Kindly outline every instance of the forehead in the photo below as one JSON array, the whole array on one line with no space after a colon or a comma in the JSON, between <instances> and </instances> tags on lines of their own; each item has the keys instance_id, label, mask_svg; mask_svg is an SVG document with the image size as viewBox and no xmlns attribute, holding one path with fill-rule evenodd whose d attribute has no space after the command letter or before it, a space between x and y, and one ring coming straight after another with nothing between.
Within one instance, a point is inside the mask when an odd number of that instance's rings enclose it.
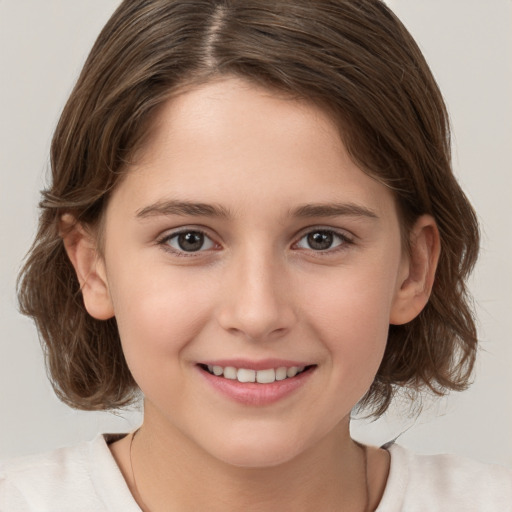
<instances>
[{"instance_id":1,"label":"forehead","mask_svg":"<svg viewBox=\"0 0 512 512\"><path fill-rule=\"evenodd\" d=\"M170 99L162 108L155 119L150 139L124 181L113 194L118 196L130 194L130 203L141 208L167 197L213 203L227 203L226 207L234 211L266 209L266 203L279 201L283 213L298 204L348 201L371 205L373 209L389 208L394 202L390 191L365 173L352 161L344 146L336 123L323 109L309 102L297 100L239 79L228 78L192 88Z\"/></svg>"}]
</instances>

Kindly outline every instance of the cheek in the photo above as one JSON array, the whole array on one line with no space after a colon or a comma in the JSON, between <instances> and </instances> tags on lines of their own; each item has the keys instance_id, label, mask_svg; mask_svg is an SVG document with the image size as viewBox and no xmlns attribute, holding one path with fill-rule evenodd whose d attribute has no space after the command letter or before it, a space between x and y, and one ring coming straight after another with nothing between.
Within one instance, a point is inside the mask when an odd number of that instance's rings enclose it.
<instances>
[{"instance_id":1,"label":"cheek","mask_svg":"<svg viewBox=\"0 0 512 512\"><path fill-rule=\"evenodd\" d=\"M341 373L345 374L349 373L355 378L371 383L383 357L388 335L390 314L395 288L395 280L389 277L394 273L363 272L359 273L349 271L325 282L323 290L316 287L316 293L309 293L308 304L304 314L311 319L309 323L316 330L315 336L323 341L332 357L334 369L338 368Z\"/></svg>"},{"instance_id":2,"label":"cheek","mask_svg":"<svg viewBox=\"0 0 512 512\"><path fill-rule=\"evenodd\" d=\"M128 273L118 268L112 278L115 286L111 291L117 323L126 359L135 379L140 374L151 375L156 367L168 366L170 371L181 361L176 357L201 330L210 317L211 300L208 289L193 285L185 276L164 270L156 272L145 267L135 271L132 267ZM137 279L122 279L127 276L137 275Z\"/></svg>"}]
</instances>

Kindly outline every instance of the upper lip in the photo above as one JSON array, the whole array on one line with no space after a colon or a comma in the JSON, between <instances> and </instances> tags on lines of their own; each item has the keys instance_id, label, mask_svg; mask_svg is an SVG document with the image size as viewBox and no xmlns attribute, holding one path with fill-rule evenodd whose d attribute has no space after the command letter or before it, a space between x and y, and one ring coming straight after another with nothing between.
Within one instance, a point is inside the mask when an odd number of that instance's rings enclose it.
<instances>
[{"instance_id":1,"label":"upper lip","mask_svg":"<svg viewBox=\"0 0 512 512\"><path fill-rule=\"evenodd\" d=\"M201 361L199 364L205 365L225 367L231 367L255 370L261 370L284 367L290 368L291 367L302 367L311 366L313 363L303 361L278 359L272 358L255 361L246 359L236 358L238 359L220 359Z\"/></svg>"}]
</instances>

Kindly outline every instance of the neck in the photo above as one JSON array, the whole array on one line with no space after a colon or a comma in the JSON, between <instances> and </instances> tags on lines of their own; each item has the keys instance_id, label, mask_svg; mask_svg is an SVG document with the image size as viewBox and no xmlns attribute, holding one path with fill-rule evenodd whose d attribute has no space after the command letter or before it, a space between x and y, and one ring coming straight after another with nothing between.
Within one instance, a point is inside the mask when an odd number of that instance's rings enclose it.
<instances>
[{"instance_id":1,"label":"neck","mask_svg":"<svg viewBox=\"0 0 512 512\"><path fill-rule=\"evenodd\" d=\"M135 496L144 512L157 512L171 508L184 511L206 510L224 512L244 510L256 512L274 509L294 510L304 512L323 510L364 510L368 502L367 475L365 451L350 438L348 418L314 446L292 459L269 467L247 468L234 466L211 456L179 432L164 425L145 420L131 448L134 481L130 482Z\"/></svg>"}]
</instances>

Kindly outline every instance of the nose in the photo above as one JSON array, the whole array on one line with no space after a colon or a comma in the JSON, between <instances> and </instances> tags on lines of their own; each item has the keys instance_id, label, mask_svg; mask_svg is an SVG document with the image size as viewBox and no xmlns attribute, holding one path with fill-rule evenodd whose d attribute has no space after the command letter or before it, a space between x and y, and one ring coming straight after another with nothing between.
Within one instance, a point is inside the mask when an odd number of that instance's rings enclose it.
<instances>
[{"instance_id":1,"label":"nose","mask_svg":"<svg viewBox=\"0 0 512 512\"><path fill-rule=\"evenodd\" d=\"M280 264L267 253L253 251L248 255L237 259L231 263L226 271L223 290L224 296L221 301L221 306L218 313L218 320L222 328L233 334L242 336L251 340L265 340L278 338L289 332L297 320L287 269L284 264Z\"/></svg>"}]
</instances>

